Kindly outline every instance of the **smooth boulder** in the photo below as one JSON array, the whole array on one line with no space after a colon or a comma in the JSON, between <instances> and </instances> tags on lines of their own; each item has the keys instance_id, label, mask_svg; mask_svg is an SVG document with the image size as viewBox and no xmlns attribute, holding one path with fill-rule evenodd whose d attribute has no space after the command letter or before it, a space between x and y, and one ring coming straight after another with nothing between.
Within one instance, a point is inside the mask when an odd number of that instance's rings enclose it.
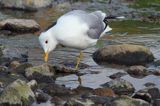
<instances>
[{"instance_id":1,"label":"smooth boulder","mask_svg":"<svg viewBox=\"0 0 160 106\"><path fill-rule=\"evenodd\" d=\"M18 80L15 81L6 87L4 91L0 94L0 106L30 106L35 100L35 96L33 92L29 86L28 86L26 82L18 79Z\"/></svg>"},{"instance_id":2,"label":"smooth boulder","mask_svg":"<svg viewBox=\"0 0 160 106\"><path fill-rule=\"evenodd\" d=\"M20 33L24 32L22 33L26 32L25 33L35 32L40 30L40 26L35 20L29 19L8 19L0 21L0 29L3 30L9 30L13 32L22 32Z\"/></svg>"},{"instance_id":3,"label":"smooth boulder","mask_svg":"<svg viewBox=\"0 0 160 106\"><path fill-rule=\"evenodd\" d=\"M52 1L54 0L0 0L0 8L4 8L17 9L22 10L35 11L39 9L40 8L46 7L52 5Z\"/></svg>"},{"instance_id":4,"label":"smooth boulder","mask_svg":"<svg viewBox=\"0 0 160 106\"><path fill-rule=\"evenodd\" d=\"M94 61L98 63L99 64L112 64L129 65L144 65L144 64L152 62L154 59L154 57L151 51L147 48L143 46L137 45L125 44L121 44L119 45L110 45L100 49L95 52L94 51L93 57Z\"/></svg>"}]
</instances>

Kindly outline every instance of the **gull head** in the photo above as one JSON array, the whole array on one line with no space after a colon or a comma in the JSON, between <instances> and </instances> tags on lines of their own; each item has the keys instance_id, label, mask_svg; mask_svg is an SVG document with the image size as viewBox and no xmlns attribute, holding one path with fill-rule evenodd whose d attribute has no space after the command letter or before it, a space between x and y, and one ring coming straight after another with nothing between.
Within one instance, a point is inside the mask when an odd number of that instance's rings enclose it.
<instances>
[{"instance_id":1,"label":"gull head","mask_svg":"<svg viewBox=\"0 0 160 106\"><path fill-rule=\"evenodd\" d=\"M48 56L51 51L54 50L57 44L57 42L54 38L54 36L52 36L49 32L42 32L39 37L39 40L40 44L44 51L44 61L47 62L48 60Z\"/></svg>"}]
</instances>

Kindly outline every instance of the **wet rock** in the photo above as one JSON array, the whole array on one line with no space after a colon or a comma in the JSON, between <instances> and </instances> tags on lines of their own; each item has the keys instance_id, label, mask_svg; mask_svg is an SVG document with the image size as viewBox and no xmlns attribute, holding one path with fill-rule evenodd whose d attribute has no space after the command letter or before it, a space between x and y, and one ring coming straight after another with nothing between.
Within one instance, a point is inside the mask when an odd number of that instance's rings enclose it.
<instances>
[{"instance_id":1,"label":"wet rock","mask_svg":"<svg viewBox=\"0 0 160 106\"><path fill-rule=\"evenodd\" d=\"M75 92L77 94L85 95L84 94L86 95L93 92L93 89L88 87L79 86L71 91Z\"/></svg>"},{"instance_id":2,"label":"wet rock","mask_svg":"<svg viewBox=\"0 0 160 106\"><path fill-rule=\"evenodd\" d=\"M20 65L20 62L18 61L13 61L11 62L9 67L13 69L14 69Z\"/></svg>"},{"instance_id":3,"label":"wet rock","mask_svg":"<svg viewBox=\"0 0 160 106\"><path fill-rule=\"evenodd\" d=\"M36 80L32 80L26 84L33 90L35 90L38 86L38 84Z\"/></svg>"},{"instance_id":4,"label":"wet rock","mask_svg":"<svg viewBox=\"0 0 160 106\"><path fill-rule=\"evenodd\" d=\"M67 73L65 74L70 73L77 73L78 71L71 67L67 67L64 65L54 65L53 68L55 69L56 73Z\"/></svg>"},{"instance_id":5,"label":"wet rock","mask_svg":"<svg viewBox=\"0 0 160 106\"><path fill-rule=\"evenodd\" d=\"M151 103L151 101L152 99L150 94L148 93L144 93L138 92L132 97L134 98L141 99L150 103Z\"/></svg>"},{"instance_id":6,"label":"wet rock","mask_svg":"<svg viewBox=\"0 0 160 106\"><path fill-rule=\"evenodd\" d=\"M153 75L160 76L160 70L156 70L151 73L155 74Z\"/></svg>"},{"instance_id":7,"label":"wet rock","mask_svg":"<svg viewBox=\"0 0 160 106\"><path fill-rule=\"evenodd\" d=\"M94 94L100 96L109 96L114 97L115 95L114 91L112 89L108 88L98 88L94 90Z\"/></svg>"},{"instance_id":8,"label":"wet rock","mask_svg":"<svg viewBox=\"0 0 160 106\"><path fill-rule=\"evenodd\" d=\"M152 87L156 86L156 84L149 82L148 82L144 84L146 87Z\"/></svg>"},{"instance_id":9,"label":"wet rock","mask_svg":"<svg viewBox=\"0 0 160 106\"><path fill-rule=\"evenodd\" d=\"M35 100L35 96L31 89L30 88L25 81L19 80L17 80L15 81L6 87L4 91L0 94L0 105L2 106L6 105L4 106L28 106L32 104Z\"/></svg>"},{"instance_id":10,"label":"wet rock","mask_svg":"<svg viewBox=\"0 0 160 106\"><path fill-rule=\"evenodd\" d=\"M126 96L121 96L119 97L118 97L113 101L112 106L150 106L150 104L149 103L145 101L140 99L136 99Z\"/></svg>"},{"instance_id":11,"label":"wet rock","mask_svg":"<svg viewBox=\"0 0 160 106\"><path fill-rule=\"evenodd\" d=\"M38 0L40 1L34 0L1 0L0 3L0 7L3 8L17 9L21 10L34 11L38 10L39 8L46 7L51 5L53 0Z\"/></svg>"},{"instance_id":12,"label":"wet rock","mask_svg":"<svg viewBox=\"0 0 160 106\"><path fill-rule=\"evenodd\" d=\"M91 95L88 95L84 97L81 98L83 99L87 99L92 100L95 104L95 106L100 106L98 105L102 106L100 105L105 106L111 106L111 102L114 98L115 97L107 96L100 96L89 94Z\"/></svg>"},{"instance_id":13,"label":"wet rock","mask_svg":"<svg viewBox=\"0 0 160 106\"><path fill-rule=\"evenodd\" d=\"M33 65L29 63L23 63L19 65L13 69L12 70L12 71L17 73L20 74L25 75L25 69L32 67L33 67Z\"/></svg>"},{"instance_id":14,"label":"wet rock","mask_svg":"<svg viewBox=\"0 0 160 106\"><path fill-rule=\"evenodd\" d=\"M149 102L152 102L157 99L160 99L160 92L158 88L154 87L150 87L140 90L133 95L133 97L142 99Z\"/></svg>"},{"instance_id":15,"label":"wet rock","mask_svg":"<svg viewBox=\"0 0 160 106\"><path fill-rule=\"evenodd\" d=\"M7 20L0 21L1 27L0 29L13 31L14 32L23 32L21 33L28 32L29 33L38 31L40 29L40 25L35 21L31 19L5 19Z\"/></svg>"},{"instance_id":16,"label":"wet rock","mask_svg":"<svg viewBox=\"0 0 160 106\"><path fill-rule=\"evenodd\" d=\"M9 63L13 61L26 62L28 61L28 51L23 49L18 48L14 48L9 47L5 48L3 50L3 55L0 59L4 59L0 62L4 63L2 62L8 61Z\"/></svg>"},{"instance_id":17,"label":"wet rock","mask_svg":"<svg viewBox=\"0 0 160 106\"><path fill-rule=\"evenodd\" d=\"M35 94L36 98L38 104L46 102L53 97L51 97L51 96L47 94L40 90L38 90L38 92L37 90Z\"/></svg>"},{"instance_id":18,"label":"wet rock","mask_svg":"<svg viewBox=\"0 0 160 106\"><path fill-rule=\"evenodd\" d=\"M104 88L109 88L113 89L114 92L119 95L126 94L132 94L135 90L135 89L131 83L125 80L121 79L114 79L116 80L111 80L111 81L106 83L100 86L106 87Z\"/></svg>"},{"instance_id":19,"label":"wet rock","mask_svg":"<svg viewBox=\"0 0 160 106\"><path fill-rule=\"evenodd\" d=\"M4 86L5 88L7 86L11 83L18 79L20 79L24 81L28 81L27 80L24 76L12 73L9 71L7 70L3 72L1 70L0 74L1 72L0 77L0 81Z\"/></svg>"},{"instance_id":20,"label":"wet rock","mask_svg":"<svg viewBox=\"0 0 160 106\"><path fill-rule=\"evenodd\" d=\"M74 94L70 89L60 85L54 84L45 84L47 85L43 85L42 89L44 92L45 93L46 93L52 96L65 97L72 97L70 96Z\"/></svg>"},{"instance_id":21,"label":"wet rock","mask_svg":"<svg viewBox=\"0 0 160 106\"><path fill-rule=\"evenodd\" d=\"M109 76L109 78L114 79L121 78L121 77L126 75L128 74L123 72L119 72L117 73L116 73L112 75Z\"/></svg>"},{"instance_id":22,"label":"wet rock","mask_svg":"<svg viewBox=\"0 0 160 106\"><path fill-rule=\"evenodd\" d=\"M53 98L52 96L51 103L54 103L55 105L56 106L64 106L64 105L66 102L66 100L62 100L64 99L57 97L59 96L54 96Z\"/></svg>"},{"instance_id":23,"label":"wet rock","mask_svg":"<svg viewBox=\"0 0 160 106\"><path fill-rule=\"evenodd\" d=\"M27 79L31 80L34 79L38 82L53 83L54 81L55 74L55 70L48 64L43 64L43 65L31 67L26 69L25 71L25 75Z\"/></svg>"},{"instance_id":24,"label":"wet rock","mask_svg":"<svg viewBox=\"0 0 160 106\"><path fill-rule=\"evenodd\" d=\"M149 74L147 68L143 66L131 66L131 68L130 66L128 70L127 68L127 73L134 77L143 77L148 75Z\"/></svg>"},{"instance_id":25,"label":"wet rock","mask_svg":"<svg viewBox=\"0 0 160 106\"><path fill-rule=\"evenodd\" d=\"M88 99L74 98L72 98L66 102L64 106L93 106L94 104L94 102Z\"/></svg>"},{"instance_id":26,"label":"wet rock","mask_svg":"<svg viewBox=\"0 0 160 106\"><path fill-rule=\"evenodd\" d=\"M151 51L147 48L143 46L137 45L126 44L123 44L119 45L110 45L96 51L93 55L93 57L94 61L98 63L99 64L106 64L110 63L108 64L114 63L112 64L128 65L143 65L147 63L152 62L154 59L154 57Z\"/></svg>"},{"instance_id":27,"label":"wet rock","mask_svg":"<svg viewBox=\"0 0 160 106\"><path fill-rule=\"evenodd\" d=\"M156 99L153 104L153 106L160 106L160 99Z\"/></svg>"},{"instance_id":28,"label":"wet rock","mask_svg":"<svg viewBox=\"0 0 160 106\"><path fill-rule=\"evenodd\" d=\"M62 62L59 64L53 66L54 70L55 68L56 73L67 73L65 74L70 73L68 74L73 73L78 73L77 69L76 71L75 69L76 63L71 61L66 61L68 62ZM88 67L90 67L86 64L82 63L79 64L79 69L84 69Z\"/></svg>"}]
</instances>

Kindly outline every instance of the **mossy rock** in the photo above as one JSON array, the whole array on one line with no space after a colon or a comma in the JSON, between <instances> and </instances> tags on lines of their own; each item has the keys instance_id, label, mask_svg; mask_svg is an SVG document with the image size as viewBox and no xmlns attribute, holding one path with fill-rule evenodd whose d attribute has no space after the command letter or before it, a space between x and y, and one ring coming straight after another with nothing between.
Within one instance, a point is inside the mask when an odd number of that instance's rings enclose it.
<instances>
[{"instance_id":1,"label":"mossy rock","mask_svg":"<svg viewBox=\"0 0 160 106\"><path fill-rule=\"evenodd\" d=\"M112 64L129 65L144 65L153 61L154 59L154 57L151 51L147 48L143 46L139 45L123 44L119 44L121 45L110 45L96 51L93 55L93 57L94 61L98 63L99 64Z\"/></svg>"},{"instance_id":2,"label":"mossy rock","mask_svg":"<svg viewBox=\"0 0 160 106\"><path fill-rule=\"evenodd\" d=\"M15 81L6 87L2 93L0 95L0 106L30 106L35 100L35 96L33 92L29 86L28 86L26 82L18 79L18 80Z\"/></svg>"},{"instance_id":3,"label":"mossy rock","mask_svg":"<svg viewBox=\"0 0 160 106\"><path fill-rule=\"evenodd\" d=\"M106 83L100 86L106 87L104 88L109 88L113 89L114 92L119 95L123 95L130 94L134 93L135 89L131 83L125 80L121 79L113 79L115 80L111 80L111 81Z\"/></svg>"},{"instance_id":4,"label":"mossy rock","mask_svg":"<svg viewBox=\"0 0 160 106\"><path fill-rule=\"evenodd\" d=\"M55 71L52 67L51 65L47 64L42 64L44 65L36 66L25 69L25 74L26 78L30 80L34 79L38 82L42 82L49 83L54 82L55 76Z\"/></svg>"},{"instance_id":5,"label":"mossy rock","mask_svg":"<svg viewBox=\"0 0 160 106\"><path fill-rule=\"evenodd\" d=\"M119 97L118 97L113 101L112 106L150 106L150 104L149 103L145 101L140 99L136 99L126 96L121 96Z\"/></svg>"}]
</instances>

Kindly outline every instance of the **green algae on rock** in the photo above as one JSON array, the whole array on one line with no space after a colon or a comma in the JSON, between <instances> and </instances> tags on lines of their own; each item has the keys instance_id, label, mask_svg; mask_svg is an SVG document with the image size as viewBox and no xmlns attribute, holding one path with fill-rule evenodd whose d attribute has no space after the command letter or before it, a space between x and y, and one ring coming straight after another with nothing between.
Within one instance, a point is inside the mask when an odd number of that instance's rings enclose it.
<instances>
[{"instance_id":1,"label":"green algae on rock","mask_svg":"<svg viewBox=\"0 0 160 106\"><path fill-rule=\"evenodd\" d=\"M30 80L34 79L38 82L54 82L55 72L54 68L48 64L43 64L39 66L30 67L26 69L25 70L25 76L28 77L26 78Z\"/></svg>"},{"instance_id":2,"label":"green algae on rock","mask_svg":"<svg viewBox=\"0 0 160 106\"><path fill-rule=\"evenodd\" d=\"M32 104L35 100L35 96L33 92L29 86L28 86L26 82L18 79L18 80L15 81L6 87L4 90L0 95L0 104L1 106L5 105L10 106L28 106Z\"/></svg>"}]
</instances>

